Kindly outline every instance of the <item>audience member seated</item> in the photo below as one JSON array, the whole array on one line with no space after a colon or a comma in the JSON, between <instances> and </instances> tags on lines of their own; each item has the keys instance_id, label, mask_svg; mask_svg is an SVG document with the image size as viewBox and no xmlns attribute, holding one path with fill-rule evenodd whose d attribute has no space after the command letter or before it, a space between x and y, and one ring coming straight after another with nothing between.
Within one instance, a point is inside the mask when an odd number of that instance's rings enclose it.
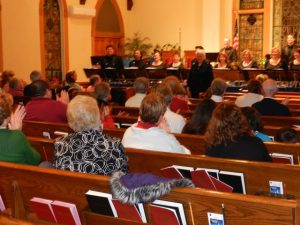
<instances>
[{"instance_id":1,"label":"audience member seated","mask_svg":"<svg viewBox=\"0 0 300 225\"><path fill-rule=\"evenodd\" d=\"M120 140L116 138L113 138L103 134L101 130L101 122L97 102L93 97L85 95L78 95L69 102L67 112L68 124L74 131L74 132L65 137L57 138L54 145L55 149L55 158L53 166L58 169L87 173L103 175L111 175L112 173L120 170L126 173L127 171L127 158Z\"/></svg>"},{"instance_id":2,"label":"audience member seated","mask_svg":"<svg viewBox=\"0 0 300 225\"><path fill-rule=\"evenodd\" d=\"M262 100L263 98L262 91L262 87L261 83L257 80L250 80L247 85L247 87L248 93L245 94L236 98L235 104L240 107L249 107L253 105L253 104Z\"/></svg>"},{"instance_id":3,"label":"audience member seated","mask_svg":"<svg viewBox=\"0 0 300 225\"><path fill-rule=\"evenodd\" d=\"M223 52L219 52L219 54L217 58L217 62L215 66L214 67L214 68L221 69L228 69L231 67L228 64L228 57L226 53L225 52L224 50Z\"/></svg>"},{"instance_id":4,"label":"audience member seated","mask_svg":"<svg viewBox=\"0 0 300 225\"><path fill-rule=\"evenodd\" d=\"M140 118L138 122L134 124L125 131L122 142L125 147L157 151L171 152L178 153L186 154L190 154L189 150L182 146L180 144L173 135L165 131L166 123L164 116L167 106L164 97L159 94L150 93L143 100L141 105L139 114Z\"/></svg>"},{"instance_id":5,"label":"audience member seated","mask_svg":"<svg viewBox=\"0 0 300 225\"><path fill-rule=\"evenodd\" d=\"M251 107L242 107L241 110L244 116L245 116L249 126L251 129L254 135L259 138L264 142L270 142L272 141L270 137L262 132L263 127L261 119L261 115L259 113L255 108Z\"/></svg>"},{"instance_id":6,"label":"audience member seated","mask_svg":"<svg viewBox=\"0 0 300 225\"><path fill-rule=\"evenodd\" d=\"M25 110L23 106L18 106L13 114L11 111L11 107L6 96L2 95L0 98L0 157L0 161L19 163L21 164L38 165L40 161L41 157L37 151L31 147L24 134L21 132L22 128L22 121L25 115Z\"/></svg>"},{"instance_id":7,"label":"audience member seated","mask_svg":"<svg viewBox=\"0 0 300 225\"><path fill-rule=\"evenodd\" d=\"M169 107L173 96L172 97L172 93L169 87L165 84L160 84L152 88L151 92L153 93L160 94L165 98L165 101L167 106L166 111L164 115L164 117L171 133L181 133L184 126L185 126L186 120L181 115L171 111Z\"/></svg>"},{"instance_id":8,"label":"audience member seated","mask_svg":"<svg viewBox=\"0 0 300 225\"><path fill-rule=\"evenodd\" d=\"M0 88L1 88L6 92L10 91L9 90L9 82L14 76L15 75L13 71L5 70L7 71L3 71L1 75L1 77Z\"/></svg>"},{"instance_id":9,"label":"audience member seated","mask_svg":"<svg viewBox=\"0 0 300 225\"><path fill-rule=\"evenodd\" d=\"M258 74L255 78L255 80L259 81L261 84L268 79L269 79L269 76L266 74Z\"/></svg>"},{"instance_id":10,"label":"audience member seated","mask_svg":"<svg viewBox=\"0 0 300 225\"><path fill-rule=\"evenodd\" d=\"M299 142L299 139L296 130L292 128L288 127L284 127L284 128L279 129L276 134L274 138L276 142L291 143L295 143Z\"/></svg>"},{"instance_id":11,"label":"audience member seated","mask_svg":"<svg viewBox=\"0 0 300 225\"><path fill-rule=\"evenodd\" d=\"M257 62L254 60L251 52L249 49L247 49L242 52L242 60L239 64L239 69L241 70L245 69L258 68Z\"/></svg>"},{"instance_id":12,"label":"audience member seated","mask_svg":"<svg viewBox=\"0 0 300 225\"><path fill-rule=\"evenodd\" d=\"M215 78L211 84L211 85L208 91L207 96L211 95L210 98L211 99L215 102L218 103L223 102L223 96L226 91L227 87L228 87L226 83L223 79L219 78Z\"/></svg>"},{"instance_id":13,"label":"audience member seated","mask_svg":"<svg viewBox=\"0 0 300 225\"><path fill-rule=\"evenodd\" d=\"M161 53L158 51L156 51L153 56L154 61L150 64L151 69L152 68L159 69L164 69L165 67L165 66L162 60L161 59Z\"/></svg>"},{"instance_id":14,"label":"audience member seated","mask_svg":"<svg viewBox=\"0 0 300 225\"><path fill-rule=\"evenodd\" d=\"M265 146L261 140L253 135L253 133L249 127L246 119L242 113L239 107L231 103L227 103L223 102L225 103L220 103L214 111L206 132L205 136L208 146L205 153L208 156L224 158L228 158L244 160L259 161L272 161Z\"/></svg>"},{"instance_id":15,"label":"audience member seated","mask_svg":"<svg viewBox=\"0 0 300 225\"><path fill-rule=\"evenodd\" d=\"M64 88L65 86L66 90L72 89L70 88L77 89L78 91L82 91L82 90L81 86L77 83L76 82L77 78L77 74L76 71L69 71L66 75L66 77L64 83Z\"/></svg>"},{"instance_id":16,"label":"audience member seated","mask_svg":"<svg viewBox=\"0 0 300 225\"><path fill-rule=\"evenodd\" d=\"M109 84L105 82L101 82L95 86L95 90L94 94L95 94L100 112L100 118L104 129L105 128L115 128L115 126L113 118L111 114L111 105L110 107L109 102L111 99L110 88Z\"/></svg>"},{"instance_id":17,"label":"audience member seated","mask_svg":"<svg viewBox=\"0 0 300 225\"><path fill-rule=\"evenodd\" d=\"M93 93L95 90L95 86L101 82L102 81L99 75L93 75L89 77L89 85L86 90L86 92L91 93Z\"/></svg>"},{"instance_id":18,"label":"audience member seated","mask_svg":"<svg viewBox=\"0 0 300 225\"><path fill-rule=\"evenodd\" d=\"M259 111L261 115L266 116L291 116L291 114L287 106L278 102L277 101L277 100L273 98L276 93L277 93L278 89L275 81L271 79L267 79L269 80L264 81L262 85L264 94L264 98L260 101L253 104L252 106Z\"/></svg>"},{"instance_id":19,"label":"audience member seated","mask_svg":"<svg viewBox=\"0 0 300 225\"><path fill-rule=\"evenodd\" d=\"M225 52L227 54L228 58L228 63L231 64L233 62L237 61L237 54L236 49L231 46L230 44L230 40L229 38L225 38L224 41L224 47L219 51L221 52Z\"/></svg>"},{"instance_id":20,"label":"audience member seated","mask_svg":"<svg viewBox=\"0 0 300 225\"><path fill-rule=\"evenodd\" d=\"M21 80L17 78L12 78L9 82L9 88L8 93L12 95L14 97L21 97L23 96L23 92L25 84L24 81Z\"/></svg>"},{"instance_id":21,"label":"audience member seated","mask_svg":"<svg viewBox=\"0 0 300 225\"><path fill-rule=\"evenodd\" d=\"M202 50L198 49L197 51L196 49L196 60L192 60L192 64L187 81L187 88L189 95L193 98L199 98L199 94L203 92L206 92L207 90L210 86L213 79L213 73L212 68L209 62L204 59L206 59L205 52L202 48Z\"/></svg>"},{"instance_id":22,"label":"audience member seated","mask_svg":"<svg viewBox=\"0 0 300 225\"><path fill-rule=\"evenodd\" d=\"M188 97L184 88L177 77L175 76L167 76L163 81L164 85L165 84L171 89L173 97L172 98L170 105L170 109L174 112L178 113L184 111L188 111L189 109L188 103L189 103Z\"/></svg>"},{"instance_id":23,"label":"audience member seated","mask_svg":"<svg viewBox=\"0 0 300 225\"><path fill-rule=\"evenodd\" d=\"M46 81L42 80L36 80L31 85L31 90L32 96L31 100L27 103L25 108L26 110L26 114L25 119L28 120L38 121L51 122L58 122L65 123L67 122L66 113L68 100L69 98L67 92L62 91L59 98L57 95L57 101L51 99L51 90L49 89L49 85Z\"/></svg>"},{"instance_id":24,"label":"audience member seated","mask_svg":"<svg viewBox=\"0 0 300 225\"><path fill-rule=\"evenodd\" d=\"M277 70L279 69L288 70L288 63L282 59L281 58L281 54L279 49L275 47L273 48L272 48L270 57L271 57L270 59L266 61L265 65L265 69L268 70Z\"/></svg>"},{"instance_id":25,"label":"audience member seated","mask_svg":"<svg viewBox=\"0 0 300 225\"><path fill-rule=\"evenodd\" d=\"M205 99L198 104L193 115L189 121L187 123L183 129L182 133L195 134L201 134L201 135L205 134L206 130L207 127L212 115L214 108L215 110L216 104L213 100L209 99Z\"/></svg>"},{"instance_id":26,"label":"audience member seated","mask_svg":"<svg viewBox=\"0 0 300 225\"><path fill-rule=\"evenodd\" d=\"M168 68L179 69L183 69L183 62L182 64L179 52L175 52L173 55L172 61L168 66Z\"/></svg>"},{"instance_id":27,"label":"audience member seated","mask_svg":"<svg viewBox=\"0 0 300 225\"><path fill-rule=\"evenodd\" d=\"M294 59L291 61L290 66L290 70L300 70L300 48L298 48L294 50L294 55L293 53Z\"/></svg>"},{"instance_id":28,"label":"audience member seated","mask_svg":"<svg viewBox=\"0 0 300 225\"><path fill-rule=\"evenodd\" d=\"M135 95L129 98L125 103L125 107L140 107L141 103L143 99L146 95L148 91L149 85L149 79L145 77L139 77L138 79L137 77L133 85L133 86L135 90Z\"/></svg>"},{"instance_id":29,"label":"audience member seated","mask_svg":"<svg viewBox=\"0 0 300 225\"><path fill-rule=\"evenodd\" d=\"M107 45L106 48L106 55L101 58L101 68L104 69L110 68L114 68L118 70L122 70L124 67L122 58L116 55L114 52L115 51L112 45Z\"/></svg>"},{"instance_id":30,"label":"audience member seated","mask_svg":"<svg viewBox=\"0 0 300 225\"><path fill-rule=\"evenodd\" d=\"M41 78L41 72L39 71L34 70L34 72L33 70L30 74L30 77L31 83L25 86L23 91L23 95L26 96L32 97L30 96L32 96L31 91L31 86L32 82L37 81L35 80L40 80Z\"/></svg>"},{"instance_id":31,"label":"audience member seated","mask_svg":"<svg viewBox=\"0 0 300 225\"><path fill-rule=\"evenodd\" d=\"M142 54L140 50L135 50L134 53L134 60L130 61L129 66L130 67L139 67L137 68L142 69L146 68L147 65L146 64L143 60L142 58Z\"/></svg>"}]
</instances>

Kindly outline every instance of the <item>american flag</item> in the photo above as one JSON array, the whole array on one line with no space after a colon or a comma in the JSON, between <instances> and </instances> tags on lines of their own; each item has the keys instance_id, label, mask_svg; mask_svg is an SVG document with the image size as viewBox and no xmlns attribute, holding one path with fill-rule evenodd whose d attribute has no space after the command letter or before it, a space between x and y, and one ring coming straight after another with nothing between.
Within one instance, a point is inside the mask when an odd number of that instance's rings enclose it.
<instances>
[{"instance_id":1,"label":"american flag","mask_svg":"<svg viewBox=\"0 0 300 225\"><path fill-rule=\"evenodd\" d=\"M235 48L237 50L239 46L239 41L238 26L238 21L237 18L235 22L234 33L233 44L233 48Z\"/></svg>"}]
</instances>

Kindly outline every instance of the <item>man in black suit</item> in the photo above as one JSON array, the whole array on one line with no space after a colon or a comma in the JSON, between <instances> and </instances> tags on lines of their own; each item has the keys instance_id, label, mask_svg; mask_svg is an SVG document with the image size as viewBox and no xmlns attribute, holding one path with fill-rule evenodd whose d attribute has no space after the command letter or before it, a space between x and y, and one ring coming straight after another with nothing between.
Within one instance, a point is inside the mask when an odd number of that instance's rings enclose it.
<instances>
[{"instance_id":1,"label":"man in black suit","mask_svg":"<svg viewBox=\"0 0 300 225\"><path fill-rule=\"evenodd\" d=\"M114 54L114 49L112 45L107 45L106 48L106 55L102 57L101 62L101 67L102 69L111 68L116 68L114 69L120 70L124 68L123 62L122 58Z\"/></svg>"},{"instance_id":2,"label":"man in black suit","mask_svg":"<svg viewBox=\"0 0 300 225\"><path fill-rule=\"evenodd\" d=\"M264 94L264 98L263 100L252 105L252 107L256 108L263 116L291 116L291 114L287 106L283 104L278 102L273 98L276 93L278 90L277 86L275 81L271 79L266 79L268 80L264 81L262 85Z\"/></svg>"}]
</instances>

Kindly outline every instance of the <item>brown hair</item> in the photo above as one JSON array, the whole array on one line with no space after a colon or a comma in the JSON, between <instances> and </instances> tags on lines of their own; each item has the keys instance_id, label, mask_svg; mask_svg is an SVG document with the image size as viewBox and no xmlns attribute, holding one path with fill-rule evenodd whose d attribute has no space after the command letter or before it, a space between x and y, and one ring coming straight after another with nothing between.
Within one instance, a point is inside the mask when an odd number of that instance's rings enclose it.
<instances>
[{"instance_id":1,"label":"brown hair","mask_svg":"<svg viewBox=\"0 0 300 225\"><path fill-rule=\"evenodd\" d=\"M220 57L223 56L225 57L225 62L228 63L228 56L225 51L221 51L221 53L220 51L217 58L217 62L220 62Z\"/></svg>"},{"instance_id":2,"label":"brown hair","mask_svg":"<svg viewBox=\"0 0 300 225\"><path fill-rule=\"evenodd\" d=\"M260 81L256 80L250 80L247 85L248 92L251 93L262 94L262 86Z\"/></svg>"},{"instance_id":3,"label":"brown hair","mask_svg":"<svg viewBox=\"0 0 300 225\"><path fill-rule=\"evenodd\" d=\"M162 83L157 85L153 87L152 88L151 93L160 94L164 97L166 103L168 106L171 102L173 95L172 97L172 92L171 90L166 84Z\"/></svg>"},{"instance_id":4,"label":"brown hair","mask_svg":"<svg viewBox=\"0 0 300 225\"><path fill-rule=\"evenodd\" d=\"M163 116L166 110L166 103L164 98L161 94L157 94L151 93L144 97L143 101L142 101L139 113L142 122L154 124L159 122L160 117Z\"/></svg>"},{"instance_id":5,"label":"brown hair","mask_svg":"<svg viewBox=\"0 0 300 225\"><path fill-rule=\"evenodd\" d=\"M235 137L242 135L252 136L251 130L245 117L242 113L239 107L232 103L222 102L224 103L220 103L214 111L206 132L205 134L205 138L209 146L214 146L219 144L223 144L227 145L227 141L234 141Z\"/></svg>"},{"instance_id":6,"label":"brown hair","mask_svg":"<svg viewBox=\"0 0 300 225\"><path fill-rule=\"evenodd\" d=\"M176 76L167 76L163 81L163 83L167 85L171 90L173 95L184 95L186 94L185 90L181 84L179 80Z\"/></svg>"},{"instance_id":7,"label":"brown hair","mask_svg":"<svg viewBox=\"0 0 300 225\"><path fill-rule=\"evenodd\" d=\"M8 103L7 99L5 95L1 95L3 96L0 96L0 125L2 125L5 119L6 119L10 116L11 112L11 108L9 102Z\"/></svg>"}]
</instances>

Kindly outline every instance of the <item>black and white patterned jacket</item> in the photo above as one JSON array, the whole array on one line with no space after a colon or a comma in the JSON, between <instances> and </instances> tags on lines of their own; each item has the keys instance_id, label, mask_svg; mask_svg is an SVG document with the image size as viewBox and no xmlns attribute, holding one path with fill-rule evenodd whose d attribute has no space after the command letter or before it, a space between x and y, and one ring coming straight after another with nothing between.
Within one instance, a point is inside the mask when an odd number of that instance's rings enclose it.
<instances>
[{"instance_id":1,"label":"black and white patterned jacket","mask_svg":"<svg viewBox=\"0 0 300 225\"><path fill-rule=\"evenodd\" d=\"M127 163L128 159L120 140L103 134L99 131L95 130L90 130L86 131L82 131L73 133L67 136L56 139L54 146L55 146L55 158L53 166L58 169L87 173L105 175L110 175L116 171L120 171L127 172Z\"/></svg>"}]
</instances>

